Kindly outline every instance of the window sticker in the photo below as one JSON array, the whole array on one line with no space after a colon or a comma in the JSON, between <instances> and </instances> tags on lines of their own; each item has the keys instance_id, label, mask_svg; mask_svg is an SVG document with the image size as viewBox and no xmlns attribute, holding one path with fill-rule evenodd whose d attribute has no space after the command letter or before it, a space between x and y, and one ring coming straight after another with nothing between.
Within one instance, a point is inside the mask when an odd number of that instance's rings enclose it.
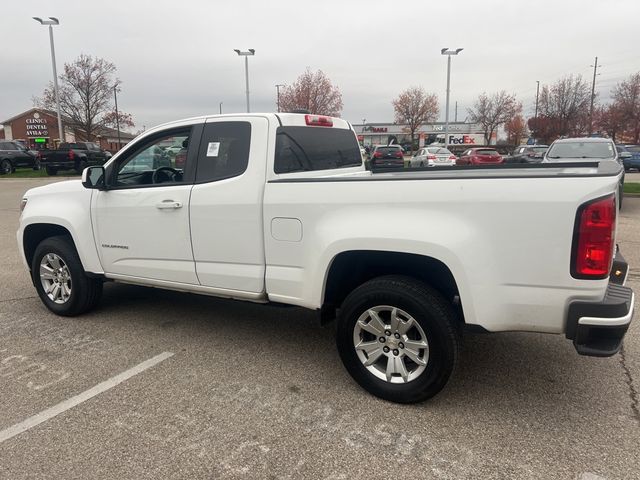
<instances>
[{"instance_id":1,"label":"window sticker","mask_svg":"<svg viewBox=\"0 0 640 480\"><path fill-rule=\"evenodd\" d=\"M208 145L206 156L209 157L217 157L219 152L220 142L209 142Z\"/></svg>"}]
</instances>

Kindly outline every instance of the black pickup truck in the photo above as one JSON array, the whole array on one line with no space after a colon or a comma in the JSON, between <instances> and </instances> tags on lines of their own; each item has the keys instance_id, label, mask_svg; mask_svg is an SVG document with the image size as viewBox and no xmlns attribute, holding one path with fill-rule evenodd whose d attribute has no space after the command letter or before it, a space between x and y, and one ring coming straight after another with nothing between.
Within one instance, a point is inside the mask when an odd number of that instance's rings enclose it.
<instances>
[{"instance_id":1,"label":"black pickup truck","mask_svg":"<svg viewBox=\"0 0 640 480\"><path fill-rule=\"evenodd\" d=\"M61 143L57 149L53 150L41 150L38 154L40 165L45 168L48 175L55 175L61 170L73 170L80 174L85 167L104 164L110 157L110 153L103 150L96 144L91 142L75 142L73 143Z\"/></svg>"}]
</instances>

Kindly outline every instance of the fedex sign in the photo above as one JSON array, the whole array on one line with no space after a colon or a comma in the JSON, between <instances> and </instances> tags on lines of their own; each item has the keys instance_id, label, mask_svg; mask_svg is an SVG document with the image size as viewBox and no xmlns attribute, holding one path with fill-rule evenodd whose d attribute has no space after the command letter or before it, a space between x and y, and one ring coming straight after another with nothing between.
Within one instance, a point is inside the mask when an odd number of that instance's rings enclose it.
<instances>
[{"instance_id":1,"label":"fedex sign","mask_svg":"<svg viewBox=\"0 0 640 480\"><path fill-rule=\"evenodd\" d=\"M448 143L453 145L458 144L476 144L476 140L475 136L471 135L451 135L450 134Z\"/></svg>"}]
</instances>

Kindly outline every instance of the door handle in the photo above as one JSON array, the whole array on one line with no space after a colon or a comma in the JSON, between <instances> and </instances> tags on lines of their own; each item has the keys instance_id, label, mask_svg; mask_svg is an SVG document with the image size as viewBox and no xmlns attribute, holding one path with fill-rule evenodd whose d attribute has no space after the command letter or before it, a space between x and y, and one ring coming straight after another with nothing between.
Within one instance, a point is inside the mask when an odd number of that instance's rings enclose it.
<instances>
[{"instance_id":1,"label":"door handle","mask_svg":"<svg viewBox=\"0 0 640 480\"><path fill-rule=\"evenodd\" d=\"M177 209L182 207L182 203L177 201L171 200L164 200L160 203L158 203L154 206L159 209Z\"/></svg>"}]
</instances>

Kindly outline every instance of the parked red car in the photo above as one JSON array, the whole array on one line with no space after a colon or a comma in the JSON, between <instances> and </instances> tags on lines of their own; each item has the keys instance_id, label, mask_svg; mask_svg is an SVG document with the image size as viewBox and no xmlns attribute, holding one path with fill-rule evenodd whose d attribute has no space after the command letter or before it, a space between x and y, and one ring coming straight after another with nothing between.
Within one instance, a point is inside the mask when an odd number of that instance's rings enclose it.
<instances>
[{"instance_id":1,"label":"parked red car","mask_svg":"<svg viewBox=\"0 0 640 480\"><path fill-rule=\"evenodd\" d=\"M502 156L494 149L485 147L486 148L474 148L466 150L456 161L456 165L477 165L498 164L502 164L504 160Z\"/></svg>"}]
</instances>

